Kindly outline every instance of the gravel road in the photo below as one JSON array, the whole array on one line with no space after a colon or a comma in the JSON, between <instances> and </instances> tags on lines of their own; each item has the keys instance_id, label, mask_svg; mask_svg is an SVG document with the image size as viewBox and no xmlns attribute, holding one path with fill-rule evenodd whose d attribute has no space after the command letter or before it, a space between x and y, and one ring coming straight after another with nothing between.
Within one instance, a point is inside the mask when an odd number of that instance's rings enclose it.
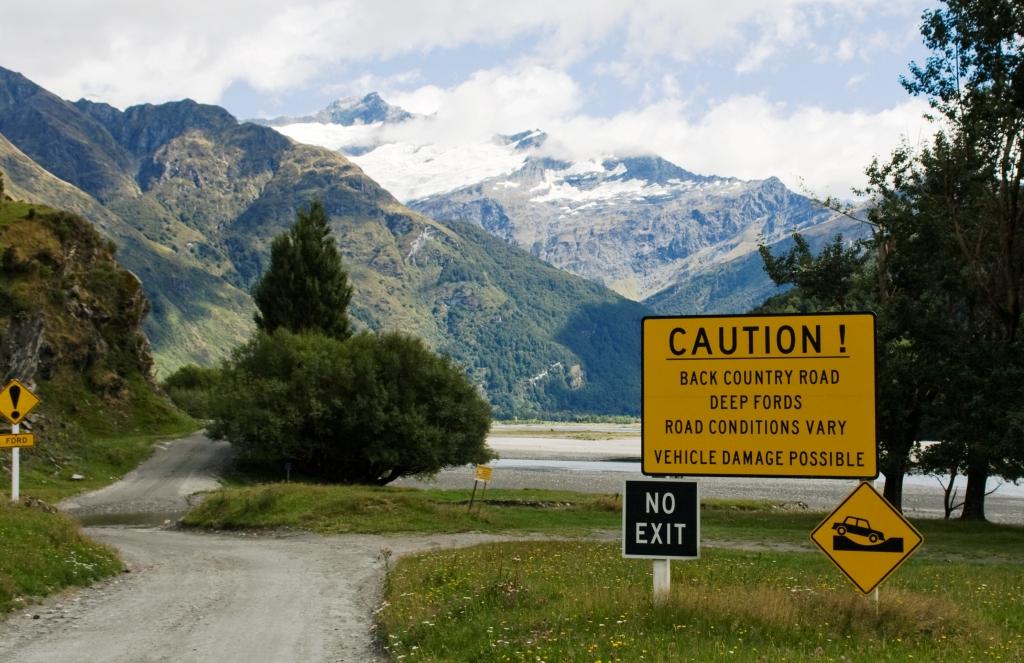
<instances>
[{"instance_id":1,"label":"gravel road","mask_svg":"<svg viewBox=\"0 0 1024 663\"><path fill-rule=\"evenodd\" d=\"M190 533L152 524L175 520L189 508L189 494L217 486L217 474L230 457L230 447L197 434L168 444L121 481L107 488L61 503L61 508L86 522L123 525L85 528L88 536L118 548L130 571L94 587L52 598L14 614L0 624L0 661L51 663L101 661L105 663L206 662L226 663L351 661L363 663L381 660L372 636L373 611L379 604L387 550L397 556L422 550L457 547L509 538L477 534L420 536L348 535L328 538L307 534L279 537Z\"/></svg>"},{"instance_id":2,"label":"gravel road","mask_svg":"<svg viewBox=\"0 0 1024 663\"><path fill-rule=\"evenodd\" d=\"M211 535L147 528L88 528L88 535L118 548L132 572L92 588L58 598L12 615L0 628L0 662L49 663L100 661L107 663L230 663L347 661L360 663L383 660L373 639L373 611L379 605L386 550L397 556L422 550L459 547L503 538L483 535L400 536L350 535L326 538L306 534L282 538Z\"/></svg>"},{"instance_id":3,"label":"gravel road","mask_svg":"<svg viewBox=\"0 0 1024 663\"><path fill-rule=\"evenodd\" d=\"M100 525L108 521L118 524L158 524L187 512L190 508L189 499L193 494L218 488L220 484L219 475L231 458L231 446L225 441L214 442L201 433L196 433L188 437L159 444L157 452L118 482L99 490L69 499L61 503L60 508L84 523Z\"/></svg>"}]
</instances>

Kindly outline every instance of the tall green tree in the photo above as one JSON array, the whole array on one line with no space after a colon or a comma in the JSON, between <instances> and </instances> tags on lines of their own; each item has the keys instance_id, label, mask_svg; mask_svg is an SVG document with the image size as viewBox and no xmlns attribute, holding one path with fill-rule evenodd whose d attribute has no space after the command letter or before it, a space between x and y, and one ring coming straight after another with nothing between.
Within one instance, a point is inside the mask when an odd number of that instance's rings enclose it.
<instances>
[{"instance_id":1,"label":"tall green tree","mask_svg":"<svg viewBox=\"0 0 1024 663\"><path fill-rule=\"evenodd\" d=\"M904 477L911 466L910 454L918 437L923 411L923 394L919 379L920 357L901 323L893 294L886 286L887 281L879 271L878 239L847 244L838 235L816 255L802 235L793 234L794 247L776 256L766 245L758 246L766 272L777 285L793 285L791 290L771 298L759 307L759 312L843 312L870 310L876 313L876 416L879 451L879 469L885 477L884 495L896 508L901 508Z\"/></svg>"},{"instance_id":2,"label":"tall green tree","mask_svg":"<svg viewBox=\"0 0 1024 663\"><path fill-rule=\"evenodd\" d=\"M934 451L951 467L963 467L968 478L963 518L984 519L985 482L993 472L1012 479L1024 475L1024 350L1020 333L1024 285L1024 4L1011 0L946 0L940 8L925 12L920 32L931 54L923 64L912 63L903 84L910 94L926 96L935 112L933 119L939 129L930 144L918 151L902 146L884 164L877 161L868 168L873 257L863 265L867 298L879 321L879 430L886 498L899 506L904 472L911 467L909 453L916 439L940 439L944 448ZM827 256L818 261L800 246L783 258L764 257L767 271L796 285L801 300L817 307L843 305L847 285L835 275L822 279Z\"/></svg>"},{"instance_id":3,"label":"tall green tree","mask_svg":"<svg viewBox=\"0 0 1024 663\"><path fill-rule=\"evenodd\" d=\"M270 265L254 287L253 297L258 309L255 319L258 328L268 333L282 327L294 332L317 331L342 341L352 335L346 309L353 293L330 229L327 214L321 201L314 201L309 207L298 211L296 220L289 230L274 238L271 247Z\"/></svg>"},{"instance_id":4,"label":"tall green tree","mask_svg":"<svg viewBox=\"0 0 1024 663\"><path fill-rule=\"evenodd\" d=\"M921 349L933 363L932 382L936 389L933 423L942 436L964 446L967 479L963 519L984 519L985 482L993 472L1012 478L1024 472L1024 449L1021 444L1019 386L1024 374L1021 364L1021 319L1024 306L1024 41L1024 4L1014 0L946 0L940 8L924 12L921 32L931 54L923 64L911 63L910 75L902 81L908 92L928 98L942 129L930 146L914 159L899 151L872 184L891 203L889 214L876 215L895 256L922 257L919 245L927 244L929 282L916 284L927 297L914 297Z\"/></svg>"},{"instance_id":5,"label":"tall green tree","mask_svg":"<svg viewBox=\"0 0 1024 663\"><path fill-rule=\"evenodd\" d=\"M864 308L862 289L856 283L868 258L863 243L857 242L848 245L839 234L815 256L809 244L798 232L792 235L794 245L790 250L778 256L773 255L770 248L763 244L758 246L766 274L778 285L792 285L795 289L783 299L802 311L844 311Z\"/></svg>"}]
</instances>

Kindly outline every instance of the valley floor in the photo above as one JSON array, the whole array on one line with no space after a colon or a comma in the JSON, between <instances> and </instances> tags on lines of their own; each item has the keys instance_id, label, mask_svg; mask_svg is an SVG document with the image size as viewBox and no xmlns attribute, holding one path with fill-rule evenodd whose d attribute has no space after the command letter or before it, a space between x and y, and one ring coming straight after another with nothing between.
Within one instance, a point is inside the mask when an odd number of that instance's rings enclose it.
<instances>
[{"instance_id":1,"label":"valley floor","mask_svg":"<svg viewBox=\"0 0 1024 663\"><path fill-rule=\"evenodd\" d=\"M490 462L495 471L489 488L532 488L613 494L622 492L624 481L644 478L640 470L640 424L551 424L494 426L487 444L499 454L499 460ZM767 500L784 503L793 508L827 512L836 507L858 484L855 480L744 478L740 477L699 477L701 498ZM942 490L934 477L910 475L904 481L904 514L916 518L943 518ZM1024 524L1024 485L1005 483L986 498L986 514L989 521L1007 524ZM473 487L473 468L467 466L443 471L432 480L401 479L393 485L452 489ZM874 485L881 492L885 479L880 476ZM990 490L1000 484L998 480L990 479ZM579 439L580 434L601 439ZM959 495L965 490L960 484Z\"/></svg>"}]
</instances>

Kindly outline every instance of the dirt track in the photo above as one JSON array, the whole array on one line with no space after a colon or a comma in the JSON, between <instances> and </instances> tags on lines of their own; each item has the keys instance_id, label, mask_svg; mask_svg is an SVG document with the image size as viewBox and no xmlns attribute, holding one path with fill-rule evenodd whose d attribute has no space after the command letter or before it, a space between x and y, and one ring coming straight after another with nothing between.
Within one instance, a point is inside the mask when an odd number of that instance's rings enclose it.
<instances>
[{"instance_id":1,"label":"dirt track","mask_svg":"<svg viewBox=\"0 0 1024 663\"><path fill-rule=\"evenodd\" d=\"M120 523L131 522L133 515L137 516L136 520L157 524L163 521L160 515L170 517L187 512L190 508L189 497L198 492L216 489L220 484L218 475L231 458L231 446L226 442L213 442L199 432L171 443L160 443L156 453L120 481L102 489L66 500L59 506L62 510L85 522L102 522L105 516Z\"/></svg>"}]
</instances>

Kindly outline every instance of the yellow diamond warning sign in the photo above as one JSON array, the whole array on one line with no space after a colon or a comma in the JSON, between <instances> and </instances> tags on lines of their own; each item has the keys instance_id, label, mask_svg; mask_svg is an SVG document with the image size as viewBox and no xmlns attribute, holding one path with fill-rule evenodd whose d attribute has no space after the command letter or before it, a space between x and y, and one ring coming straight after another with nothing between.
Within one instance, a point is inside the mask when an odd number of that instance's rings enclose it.
<instances>
[{"instance_id":1,"label":"yellow diamond warning sign","mask_svg":"<svg viewBox=\"0 0 1024 663\"><path fill-rule=\"evenodd\" d=\"M869 593L911 555L923 543L923 537L905 518L868 483L861 483L811 534L811 539L863 593Z\"/></svg>"},{"instance_id":2,"label":"yellow diamond warning sign","mask_svg":"<svg viewBox=\"0 0 1024 663\"><path fill-rule=\"evenodd\" d=\"M39 403L39 399L15 378L7 384L0 393L0 413L10 424L19 424L35 406Z\"/></svg>"},{"instance_id":3,"label":"yellow diamond warning sign","mask_svg":"<svg viewBox=\"0 0 1024 663\"><path fill-rule=\"evenodd\" d=\"M875 319L872 313L849 314L652 317L643 319L642 380L642 473L656 476L691 475L844 478L872 478L877 476L877 443L875 417Z\"/></svg>"}]
</instances>

